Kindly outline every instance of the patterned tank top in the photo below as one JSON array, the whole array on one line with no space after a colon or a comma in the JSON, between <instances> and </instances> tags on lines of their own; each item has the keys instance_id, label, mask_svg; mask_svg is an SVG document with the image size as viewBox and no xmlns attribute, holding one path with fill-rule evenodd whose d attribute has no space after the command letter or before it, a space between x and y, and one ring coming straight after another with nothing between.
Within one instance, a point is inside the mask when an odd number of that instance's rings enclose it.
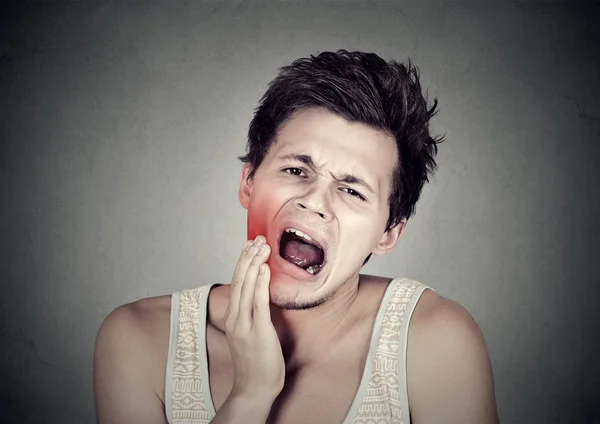
<instances>
[{"instance_id":1,"label":"patterned tank top","mask_svg":"<svg viewBox=\"0 0 600 424\"><path fill-rule=\"evenodd\" d=\"M409 322L418 300L425 289L431 288L416 281L404 278L395 278L389 283L379 308L372 333L370 347L361 381L353 402L343 424L409 424L410 420L406 379L406 351ZM197 288L174 293L171 300L170 338L165 381L165 411L169 424L209 424L216 414L210 391L206 342L206 326L208 295L213 284Z\"/></svg>"}]
</instances>

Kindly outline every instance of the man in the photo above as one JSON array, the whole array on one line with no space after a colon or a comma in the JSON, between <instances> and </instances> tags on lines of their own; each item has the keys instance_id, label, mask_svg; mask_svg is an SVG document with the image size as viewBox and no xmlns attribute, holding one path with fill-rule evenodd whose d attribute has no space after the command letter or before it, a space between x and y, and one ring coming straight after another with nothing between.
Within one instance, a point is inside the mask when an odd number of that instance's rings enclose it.
<instances>
[{"instance_id":1,"label":"man","mask_svg":"<svg viewBox=\"0 0 600 424\"><path fill-rule=\"evenodd\" d=\"M429 136L428 125L438 102L428 111L414 66L385 61L375 55L341 50L301 59L282 69L261 100L249 129L249 151L245 157L239 192L240 203L248 212L248 241L233 272L232 284L211 285L124 305L109 314L98 333L95 356L95 391L98 420L101 424L134 423L405 423L497 423L497 416L489 356L479 327L462 307L413 280L358 274L371 255L386 255L395 247L415 206L423 185L434 170L438 139Z\"/></svg>"}]
</instances>

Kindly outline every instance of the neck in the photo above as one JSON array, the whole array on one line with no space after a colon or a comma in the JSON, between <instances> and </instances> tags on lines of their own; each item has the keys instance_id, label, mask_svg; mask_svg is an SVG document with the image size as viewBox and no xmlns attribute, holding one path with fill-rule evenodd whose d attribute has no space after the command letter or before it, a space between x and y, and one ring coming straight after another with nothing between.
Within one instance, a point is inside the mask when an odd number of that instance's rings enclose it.
<instances>
[{"instance_id":1,"label":"neck","mask_svg":"<svg viewBox=\"0 0 600 424\"><path fill-rule=\"evenodd\" d=\"M303 310L287 310L271 305L271 318L280 340L283 354L287 369L296 369L310 364L323 357L323 353L331 351L330 347L335 346L342 336L347 335L348 324L352 321L354 314L350 314L358 296L359 290L359 274L356 273L330 298L320 305L311 309Z\"/></svg>"}]
</instances>

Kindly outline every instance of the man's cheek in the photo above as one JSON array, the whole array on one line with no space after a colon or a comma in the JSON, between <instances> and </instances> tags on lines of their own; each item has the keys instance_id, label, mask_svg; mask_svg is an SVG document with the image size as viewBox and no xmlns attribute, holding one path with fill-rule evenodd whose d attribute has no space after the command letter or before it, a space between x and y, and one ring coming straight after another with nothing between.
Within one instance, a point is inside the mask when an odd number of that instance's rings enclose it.
<instances>
[{"instance_id":1,"label":"man's cheek","mask_svg":"<svg viewBox=\"0 0 600 424\"><path fill-rule=\"evenodd\" d=\"M249 240L253 239L260 235L267 236L267 224L268 220L267 218L268 212L266 204L254 204L252 210L251 214L250 211L247 216L247 232Z\"/></svg>"}]
</instances>

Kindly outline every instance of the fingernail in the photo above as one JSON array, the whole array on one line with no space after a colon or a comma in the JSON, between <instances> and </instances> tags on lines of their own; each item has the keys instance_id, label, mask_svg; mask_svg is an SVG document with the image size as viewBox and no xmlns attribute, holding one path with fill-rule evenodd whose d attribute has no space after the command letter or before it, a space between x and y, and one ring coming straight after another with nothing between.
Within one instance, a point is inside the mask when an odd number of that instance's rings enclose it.
<instances>
[{"instance_id":1,"label":"fingernail","mask_svg":"<svg viewBox=\"0 0 600 424\"><path fill-rule=\"evenodd\" d=\"M260 254L264 253L266 249L266 246L264 245L260 247L257 253Z\"/></svg>"},{"instance_id":2,"label":"fingernail","mask_svg":"<svg viewBox=\"0 0 600 424\"><path fill-rule=\"evenodd\" d=\"M261 236L258 236L255 240L255 241L256 246L260 246L265 243L265 238Z\"/></svg>"}]
</instances>

